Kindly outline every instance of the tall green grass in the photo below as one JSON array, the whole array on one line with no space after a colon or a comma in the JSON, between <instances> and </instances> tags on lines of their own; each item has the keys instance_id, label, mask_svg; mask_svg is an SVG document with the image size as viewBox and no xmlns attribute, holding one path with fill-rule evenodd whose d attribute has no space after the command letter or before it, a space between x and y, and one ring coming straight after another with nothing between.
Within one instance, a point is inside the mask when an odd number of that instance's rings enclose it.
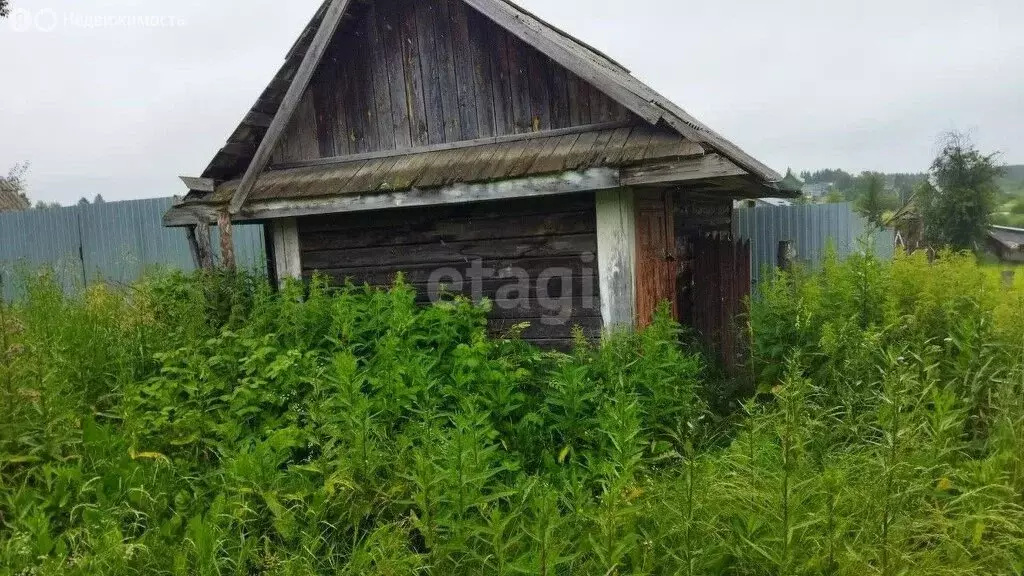
<instances>
[{"instance_id":1,"label":"tall green grass","mask_svg":"<svg viewBox=\"0 0 1024 576\"><path fill-rule=\"evenodd\" d=\"M749 389L717 383L702 356L678 345L682 330L663 315L644 333L615 335L598 346L581 339L570 353L542 352L520 341L487 338L486 308L459 301L420 308L410 288L329 290L321 280L272 294L257 277L237 276L156 276L123 293L98 288L72 299L46 278L30 279L25 300L0 307L0 574L1023 574L1024 556L1024 286L1008 290L970 258L947 253L934 263L906 255L889 264L858 256L843 264L831 259L820 274L779 275L751 309L753 397L721 398L711 391ZM713 408L742 405L739 414Z\"/></svg>"}]
</instances>

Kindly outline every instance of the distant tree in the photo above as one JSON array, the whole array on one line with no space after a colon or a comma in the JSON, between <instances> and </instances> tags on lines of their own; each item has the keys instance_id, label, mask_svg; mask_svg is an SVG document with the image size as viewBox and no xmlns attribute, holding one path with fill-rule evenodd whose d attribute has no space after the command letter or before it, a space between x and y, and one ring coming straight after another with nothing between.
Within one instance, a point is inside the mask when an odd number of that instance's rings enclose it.
<instances>
[{"instance_id":1,"label":"distant tree","mask_svg":"<svg viewBox=\"0 0 1024 576\"><path fill-rule=\"evenodd\" d=\"M88 206L90 203L88 199L84 197L82 197L77 203L78 206Z\"/></svg>"},{"instance_id":2,"label":"distant tree","mask_svg":"<svg viewBox=\"0 0 1024 576\"><path fill-rule=\"evenodd\" d=\"M1004 167L997 162L998 153L984 154L978 151L966 135L957 133L947 135L941 152L931 166L931 178L934 186L925 187L921 199L921 210L925 227L924 233L927 241L934 246L947 246L962 250L978 250L983 245L987 230L991 223L998 191L997 180L1004 172Z\"/></svg>"},{"instance_id":3,"label":"distant tree","mask_svg":"<svg viewBox=\"0 0 1024 576\"><path fill-rule=\"evenodd\" d=\"M101 204L105 203L105 201L101 194L97 194L94 198L93 200L93 204Z\"/></svg>"},{"instance_id":4,"label":"distant tree","mask_svg":"<svg viewBox=\"0 0 1024 576\"><path fill-rule=\"evenodd\" d=\"M13 188L15 192L27 202L29 202L26 191L27 186L25 177L29 168L29 162L23 162L21 163L16 163L8 172L7 176L0 176L0 181L6 184L9 188Z\"/></svg>"},{"instance_id":5,"label":"distant tree","mask_svg":"<svg viewBox=\"0 0 1024 576\"><path fill-rule=\"evenodd\" d=\"M8 0L0 0L0 18L8 17L9 13L9 9Z\"/></svg>"},{"instance_id":6,"label":"distant tree","mask_svg":"<svg viewBox=\"0 0 1024 576\"><path fill-rule=\"evenodd\" d=\"M886 185L884 176L876 173L874 174L865 174L863 177L862 192L857 203L857 210L866 217L871 224L879 228L883 226L883 216L887 208L886 195Z\"/></svg>"},{"instance_id":7,"label":"distant tree","mask_svg":"<svg viewBox=\"0 0 1024 576\"><path fill-rule=\"evenodd\" d=\"M825 196L823 200L824 203L829 204L841 203L846 202L846 198L844 194L840 191L833 187Z\"/></svg>"},{"instance_id":8,"label":"distant tree","mask_svg":"<svg viewBox=\"0 0 1024 576\"><path fill-rule=\"evenodd\" d=\"M46 210L50 209L61 208L62 206L59 202L55 202L37 201L33 207L34 209L41 210Z\"/></svg>"}]
</instances>

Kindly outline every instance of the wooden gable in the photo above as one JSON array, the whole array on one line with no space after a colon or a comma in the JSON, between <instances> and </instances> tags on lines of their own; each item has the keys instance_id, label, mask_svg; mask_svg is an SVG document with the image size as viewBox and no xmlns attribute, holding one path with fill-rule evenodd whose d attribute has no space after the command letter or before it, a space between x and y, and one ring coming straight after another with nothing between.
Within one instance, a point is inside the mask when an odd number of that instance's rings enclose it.
<instances>
[{"instance_id":1,"label":"wooden gable","mask_svg":"<svg viewBox=\"0 0 1024 576\"><path fill-rule=\"evenodd\" d=\"M271 160L277 165L358 154L407 149L630 120L634 116L626 108L460 0L377 0L349 7L350 14L336 32Z\"/></svg>"}]
</instances>

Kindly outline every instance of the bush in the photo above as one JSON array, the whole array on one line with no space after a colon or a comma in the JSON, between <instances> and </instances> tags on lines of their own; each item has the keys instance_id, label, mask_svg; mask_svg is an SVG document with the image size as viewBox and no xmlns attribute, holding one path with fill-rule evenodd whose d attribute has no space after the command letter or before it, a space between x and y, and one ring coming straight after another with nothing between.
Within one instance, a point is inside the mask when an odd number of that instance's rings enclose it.
<instances>
[{"instance_id":1,"label":"bush","mask_svg":"<svg viewBox=\"0 0 1024 576\"><path fill-rule=\"evenodd\" d=\"M487 338L487 307L457 300L422 309L401 279L389 292L351 286L331 291L321 279L272 294L262 279L242 275L158 276L121 293L99 288L72 299L46 278L31 281L26 299L0 309L0 574L706 574L1023 573L1024 561L1024 289L1003 290L995 277L964 256L945 254L934 264L905 255L889 265L866 256L828 264L820 275L779 276L751 308L757 397L743 399L743 418L720 418L704 360L680 347L680 330L663 310L652 327L640 334L618 334L597 345L581 338L570 353L543 352L521 341Z\"/></svg>"}]
</instances>

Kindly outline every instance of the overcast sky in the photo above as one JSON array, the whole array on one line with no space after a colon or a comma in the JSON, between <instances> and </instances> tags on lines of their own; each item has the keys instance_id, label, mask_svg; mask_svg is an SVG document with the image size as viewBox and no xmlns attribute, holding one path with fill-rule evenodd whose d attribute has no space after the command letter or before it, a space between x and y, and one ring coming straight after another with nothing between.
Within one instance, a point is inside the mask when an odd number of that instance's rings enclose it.
<instances>
[{"instance_id":1,"label":"overcast sky","mask_svg":"<svg viewBox=\"0 0 1024 576\"><path fill-rule=\"evenodd\" d=\"M1024 1L1008 0L520 0L523 6L610 54L649 84L776 170L840 167L850 170L923 171L932 160L940 133L954 129L968 131L983 150L1001 150L1007 163L1024 163ZM19 161L31 161L29 192L33 199L68 203L100 193L108 200L166 196L185 191L175 176L199 174L265 86L321 0L12 0L14 17L0 24L0 171Z\"/></svg>"}]
</instances>

